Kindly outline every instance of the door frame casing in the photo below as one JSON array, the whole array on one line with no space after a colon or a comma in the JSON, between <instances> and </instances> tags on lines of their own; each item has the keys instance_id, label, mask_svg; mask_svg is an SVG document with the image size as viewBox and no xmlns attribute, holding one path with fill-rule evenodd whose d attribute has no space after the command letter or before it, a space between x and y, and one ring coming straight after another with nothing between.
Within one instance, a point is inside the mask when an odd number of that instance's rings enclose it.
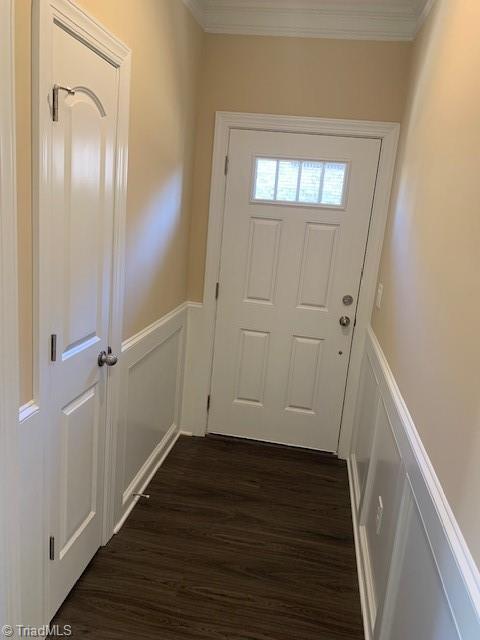
<instances>
[{"instance_id":1,"label":"door frame casing","mask_svg":"<svg viewBox=\"0 0 480 640\"><path fill-rule=\"evenodd\" d=\"M2 515L0 530L0 565L2 569L0 587L0 626L10 625L14 628L21 622L19 542L20 533L18 496L19 460L19 426L18 422L19 392L18 298L17 238L16 158L15 111L14 0L3 0L0 4L0 76L2 80L2 89L0 93L0 226L0 448L0 511Z\"/></svg>"},{"instance_id":2,"label":"door frame casing","mask_svg":"<svg viewBox=\"0 0 480 640\"><path fill-rule=\"evenodd\" d=\"M215 123L205 277L201 325L199 332L201 339L194 348L198 355L193 358L199 369L196 375L197 382L205 391L205 400L209 394L214 349L216 304L215 289L219 277L223 228L226 183L225 160L228 154L230 130L237 129L364 138L373 138L381 140L381 149L362 279L360 288L356 318L356 325L352 343L338 447L338 456L347 459L350 453L355 408L363 350L375 298L377 279L394 173L400 127L399 123L331 119L229 112L217 112ZM207 412L206 407L196 407L202 422L202 432L197 435L205 435L207 431Z\"/></svg>"},{"instance_id":3,"label":"door frame casing","mask_svg":"<svg viewBox=\"0 0 480 640\"><path fill-rule=\"evenodd\" d=\"M118 69L118 99L114 199L112 277L110 309L109 343L115 353L121 353L124 295L126 203L127 189L129 108L131 66L131 50L92 17L70 0L34 0L32 18L32 142L33 173L32 180L34 235L34 398L40 409L42 431L47 434L50 390L48 364L49 360L49 337L52 332L48 307L53 295L49 282L49 257L55 249L50 243L49 219L52 197L50 160L52 156L52 141L53 135L50 101L51 90L55 81L52 75L52 29L56 22ZM109 368L106 391L106 408L102 543L106 543L113 534L116 481L116 468L118 405L120 376L117 368ZM45 517L44 530L45 544L48 540L48 521ZM47 494L44 513L51 513ZM48 571L44 571L46 581Z\"/></svg>"}]
</instances>

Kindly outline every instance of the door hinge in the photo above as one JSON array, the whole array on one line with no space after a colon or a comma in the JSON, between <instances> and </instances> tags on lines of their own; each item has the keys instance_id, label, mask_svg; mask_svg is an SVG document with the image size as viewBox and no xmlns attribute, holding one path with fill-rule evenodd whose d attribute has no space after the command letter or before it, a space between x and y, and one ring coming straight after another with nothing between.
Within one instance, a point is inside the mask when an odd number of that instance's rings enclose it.
<instances>
[{"instance_id":1,"label":"door hinge","mask_svg":"<svg viewBox=\"0 0 480 640\"><path fill-rule=\"evenodd\" d=\"M55 84L52 90L52 111L51 109L53 123L58 121L58 111L59 113L58 104L58 95L60 90L66 91L68 95L75 95L75 90L70 88L71 87L62 86Z\"/></svg>"},{"instance_id":2,"label":"door hinge","mask_svg":"<svg viewBox=\"0 0 480 640\"><path fill-rule=\"evenodd\" d=\"M50 536L49 541L49 559L53 561L55 558L55 540L54 536Z\"/></svg>"},{"instance_id":3,"label":"door hinge","mask_svg":"<svg viewBox=\"0 0 480 640\"><path fill-rule=\"evenodd\" d=\"M50 341L50 358L51 362L55 362L57 358L57 335L55 334L51 334Z\"/></svg>"},{"instance_id":4,"label":"door hinge","mask_svg":"<svg viewBox=\"0 0 480 640\"><path fill-rule=\"evenodd\" d=\"M207 412L209 412L210 408L211 399L211 395L209 394L207 398Z\"/></svg>"},{"instance_id":5,"label":"door hinge","mask_svg":"<svg viewBox=\"0 0 480 640\"><path fill-rule=\"evenodd\" d=\"M215 299L218 299L219 295L219 282L216 282L215 295Z\"/></svg>"},{"instance_id":6,"label":"door hinge","mask_svg":"<svg viewBox=\"0 0 480 640\"><path fill-rule=\"evenodd\" d=\"M229 159L228 155L226 156L225 157L224 174L227 175L228 173L229 163Z\"/></svg>"}]
</instances>

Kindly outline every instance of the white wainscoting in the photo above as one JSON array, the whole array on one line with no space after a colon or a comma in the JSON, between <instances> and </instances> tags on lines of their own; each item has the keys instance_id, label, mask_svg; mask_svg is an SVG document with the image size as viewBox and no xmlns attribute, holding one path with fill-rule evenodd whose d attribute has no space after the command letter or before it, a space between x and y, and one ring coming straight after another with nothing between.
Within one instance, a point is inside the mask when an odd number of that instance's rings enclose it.
<instances>
[{"instance_id":1,"label":"white wainscoting","mask_svg":"<svg viewBox=\"0 0 480 640\"><path fill-rule=\"evenodd\" d=\"M166 457L180 434L180 421L183 387L185 340L188 304L184 303L165 316L122 344L122 356L119 363L121 367L121 385L119 419L118 449L115 478L116 491L115 534L120 529L139 498L132 494L142 492Z\"/></svg>"},{"instance_id":2,"label":"white wainscoting","mask_svg":"<svg viewBox=\"0 0 480 640\"><path fill-rule=\"evenodd\" d=\"M42 418L39 407L32 401L21 407L19 414L19 488L18 492L20 525L20 562L21 624L38 627L45 623L44 612L44 561L46 554L48 536L45 529L44 512L46 504L44 482L44 436Z\"/></svg>"},{"instance_id":3,"label":"white wainscoting","mask_svg":"<svg viewBox=\"0 0 480 640\"><path fill-rule=\"evenodd\" d=\"M122 344L122 355L117 366L120 370L121 388L117 446L115 465L115 533L119 530L138 500L131 493L141 493L172 448L180 433L179 429L184 367L185 343L188 304L184 303L156 322ZM39 628L46 623L44 592L48 537L44 515L47 505L44 482L44 413L33 401L21 407L19 415L19 454L20 470L18 487L20 518L20 569L21 623Z\"/></svg>"},{"instance_id":4,"label":"white wainscoting","mask_svg":"<svg viewBox=\"0 0 480 640\"><path fill-rule=\"evenodd\" d=\"M204 436L206 432L207 416L207 398L210 387L210 369L206 361L208 351L205 347L205 337L209 330L208 324L203 304L196 302L188 302L188 315L186 345L186 360L181 419L182 431L198 436Z\"/></svg>"},{"instance_id":5,"label":"white wainscoting","mask_svg":"<svg viewBox=\"0 0 480 640\"><path fill-rule=\"evenodd\" d=\"M370 328L365 349L355 419L355 433L351 457L348 462L358 567L366 640L472 640L480 638L480 575L451 510L383 353L374 334Z\"/></svg>"}]
</instances>

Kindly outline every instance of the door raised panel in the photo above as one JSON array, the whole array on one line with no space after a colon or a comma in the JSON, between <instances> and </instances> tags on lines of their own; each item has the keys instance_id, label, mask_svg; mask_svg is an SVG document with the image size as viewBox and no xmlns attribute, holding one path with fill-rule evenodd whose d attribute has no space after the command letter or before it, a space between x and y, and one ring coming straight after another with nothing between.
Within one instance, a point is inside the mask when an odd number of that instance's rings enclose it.
<instances>
[{"instance_id":1,"label":"door raised panel","mask_svg":"<svg viewBox=\"0 0 480 640\"><path fill-rule=\"evenodd\" d=\"M65 358L74 349L76 353L82 346L89 346L97 334L101 320L101 289L103 262L102 246L104 221L103 217L104 145L103 121L99 116L97 106L82 100L76 100L71 103L70 108L64 110L65 121L65 166L64 170L65 192L65 201L63 209L64 220L65 262L64 283L65 289L64 330Z\"/></svg>"},{"instance_id":2,"label":"door raised panel","mask_svg":"<svg viewBox=\"0 0 480 640\"><path fill-rule=\"evenodd\" d=\"M124 502L132 497L127 491L143 465L162 440L169 429L175 421L175 405L177 393L177 381L178 355L180 347L180 332L177 331L130 366L127 373L126 406L128 407L126 419L125 450L129 453L125 456L124 491Z\"/></svg>"},{"instance_id":3,"label":"door raised panel","mask_svg":"<svg viewBox=\"0 0 480 640\"><path fill-rule=\"evenodd\" d=\"M98 353L109 348L110 310L113 260L115 176L119 69L56 20L51 27L52 46L48 72L50 93L55 85L59 85L56 118L51 122L52 112L48 109L49 126L41 133L50 136L45 164L52 171L40 179L50 181L45 187L51 194L51 204L42 211L39 256L45 266L44 289L48 293L39 301L49 329L57 336L58 353L48 368L51 407L48 452L50 506L48 535L52 538L51 561L48 565L48 590L46 608L51 618L102 542L104 486L104 453L108 370L98 366Z\"/></svg>"},{"instance_id":4,"label":"door raised panel","mask_svg":"<svg viewBox=\"0 0 480 640\"><path fill-rule=\"evenodd\" d=\"M374 429L378 405L378 384L372 367L367 355L363 359L355 421L355 459L358 478L359 490L359 505L363 497L371 454Z\"/></svg>"},{"instance_id":5,"label":"door raised panel","mask_svg":"<svg viewBox=\"0 0 480 640\"><path fill-rule=\"evenodd\" d=\"M450 606L422 520L411 491L407 489L409 493L407 514L401 530L402 543L392 562L396 565L395 577L389 587L389 601L381 634L379 640L459 640L460 634Z\"/></svg>"},{"instance_id":6,"label":"door raised panel","mask_svg":"<svg viewBox=\"0 0 480 640\"><path fill-rule=\"evenodd\" d=\"M337 239L338 226L313 223L306 223L303 253L298 295L298 306L320 309L328 307L328 298L331 285L335 262L335 250Z\"/></svg>"},{"instance_id":7,"label":"door raised panel","mask_svg":"<svg viewBox=\"0 0 480 640\"><path fill-rule=\"evenodd\" d=\"M374 590L377 603L381 601L387 585L389 562L392 552L401 498L400 490L403 484L401 477L404 472L401 457L384 404L380 402L378 411L373 450L369 472L371 485L368 491L364 512L365 528L373 576Z\"/></svg>"},{"instance_id":8,"label":"door raised panel","mask_svg":"<svg viewBox=\"0 0 480 640\"><path fill-rule=\"evenodd\" d=\"M269 346L269 334L264 332L248 330L241 330L239 344L237 378L235 398L235 402L247 402L251 404L255 404L262 405L263 401L266 366L267 362Z\"/></svg>"},{"instance_id":9,"label":"door raised panel","mask_svg":"<svg viewBox=\"0 0 480 640\"><path fill-rule=\"evenodd\" d=\"M294 336L292 340L291 357L289 371L286 409L290 411L297 411L311 413L315 413L316 399L318 386L319 374L322 359L323 345L323 340Z\"/></svg>"},{"instance_id":10,"label":"door raised panel","mask_svg":"<svg viewBox=\"0 0 480 640\"><path fill-rule=\"evenodd\" d=\"M245 297L245 301L269 304L273 304L278 262L278 257L282 222L277 220L258 218L252 218L250 222Z\"/></svg>"},{"instance_id":11,"label":"door raised panel","mask_svg":"<svg viewBox=\"0 0 480 640\"><path fill-rule=\"evenodd\" d=\"M96 512L96 494L98 407L98 393L95 385L62 409L62 437L63 445L61 451L62 458L60 465L62 470L61 491L61 542L60 559L64 556L75 540L82 532Z\"/></svg>"}]
</instances>

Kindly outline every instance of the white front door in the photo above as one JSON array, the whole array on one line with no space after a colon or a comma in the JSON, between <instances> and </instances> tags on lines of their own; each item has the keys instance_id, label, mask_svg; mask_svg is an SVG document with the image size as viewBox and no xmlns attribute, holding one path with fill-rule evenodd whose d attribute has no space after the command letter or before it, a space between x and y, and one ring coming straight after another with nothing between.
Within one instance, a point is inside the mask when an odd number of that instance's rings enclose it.
<instances>
[{"instance_id":1,"label":"white front door","mask_svg":"<svg viewBox=\"0 0 480 640\"><path fill-rule=\"evenodd\" d=\"M52 343L50 369L49 440L47 449L50 553L48 577L48 615L53 615L100 545L102 538L102 516L107 367L98 365L99 352L108 351L108 344L113 235L114 175L118 100L118 70L97 53L56 23L53 28L52 52L53 56L52 74L55 84L73 89L73 94L63 88L57 89L58 109L52 125L51 175L52 205L47 224L49 238L40 228L40 250L49 254L43 257L49 268L50 298L48 314L52 333L56 336L56 344Z\"/></svg>"},{"instance_id":2,"label":"white front door","mask_svg":"<svg viewBox=\"0 0 480 640\"><path fill-rule=\"evenodd\" d=\"M217 433L331 451L337 450L348 364L380 151L380 140L315 135L233 130L230 135L224 221L208 432Z\"/></svg>"}]
</instances>

